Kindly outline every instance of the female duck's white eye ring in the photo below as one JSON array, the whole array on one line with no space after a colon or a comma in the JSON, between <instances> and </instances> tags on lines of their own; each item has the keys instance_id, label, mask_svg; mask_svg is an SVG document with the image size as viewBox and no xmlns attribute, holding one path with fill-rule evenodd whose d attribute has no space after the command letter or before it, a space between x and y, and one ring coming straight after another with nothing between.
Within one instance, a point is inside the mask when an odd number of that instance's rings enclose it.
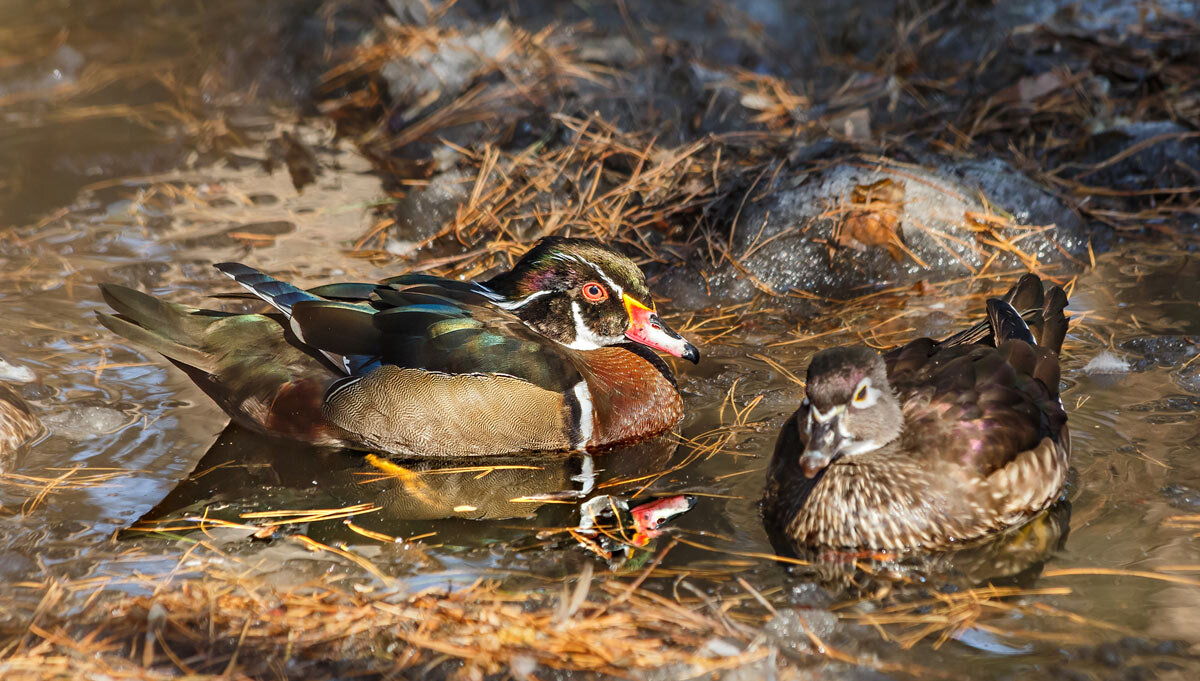
<instances>
[{"instance_id":1,"label":"female duck's white eye ring","mask_svg":"<svg viewBox=\"0 0 1200 681\"><path fill-rule=\"evenodd\" d=\"M607 299L609 294L605 288L597 282L589 282L584 284L581 290L584 299L590 302L600 302Z\"/></svg>"},{"instance_id":2,"label":"female duck's white eye ring","mask_svg":"<svg viewBox=\"0 0 1200 681\"><path fill-rule=\"evenodd\" d=\"M863 379L856 389L853 399L853 406L861 408L871 406L875 401L872 389L870 383L870 379Z\"/></svg>"}]
</instances>

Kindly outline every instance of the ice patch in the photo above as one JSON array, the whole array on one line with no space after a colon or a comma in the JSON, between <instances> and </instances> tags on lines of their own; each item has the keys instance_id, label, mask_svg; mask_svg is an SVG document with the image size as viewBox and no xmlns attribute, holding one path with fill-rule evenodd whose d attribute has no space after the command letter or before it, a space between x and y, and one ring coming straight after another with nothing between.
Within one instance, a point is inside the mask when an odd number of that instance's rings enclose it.
<instances>
[{"instance_id":1,"label":"ice patch","mask_svg":"<svg viewBox=\"0 0 1200 681\"><path fill-rule=\"evenodd\" d=\"M101 435L111 434L131 424L135 419L124 412L104 406L85 406L68 409L68 411L52 413L43 417L43 423L55 434L72 440L83 441Z\"/></svg>"}]
</instances>

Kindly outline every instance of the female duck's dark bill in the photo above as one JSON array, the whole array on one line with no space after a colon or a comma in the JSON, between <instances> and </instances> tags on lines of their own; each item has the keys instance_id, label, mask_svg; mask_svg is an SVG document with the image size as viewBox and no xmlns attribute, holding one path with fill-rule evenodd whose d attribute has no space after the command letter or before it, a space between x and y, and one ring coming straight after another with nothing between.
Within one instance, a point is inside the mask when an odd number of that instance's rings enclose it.
<instances>
[{"instance_id":1,"label":"female duck's dark bill","mask_svg":"<svg viewBox=\"0 0 1200 681\"><path fill-rule=\"evenodd\" d=\"M839 421L845 409L844 404L831 408L829 413L822 415L815 406L811 406L808 425L809 433L808 445L800 457L800 463L806 478L812 479L841 455L843 444L842 430Z\"/></svg>"},{"instance_id":2,"label":"female duck's dark bill","mask_svg":"<svg viewBox=\"0 0 1200 681\"><path fill-rule=\"evenodd\" d=\"M629 339L652 348L695 363L699 361L698 349L665 324L654 311L626 294L622 294L623 301L631 323L625 335Z\"/></svg>"}]
</instances>

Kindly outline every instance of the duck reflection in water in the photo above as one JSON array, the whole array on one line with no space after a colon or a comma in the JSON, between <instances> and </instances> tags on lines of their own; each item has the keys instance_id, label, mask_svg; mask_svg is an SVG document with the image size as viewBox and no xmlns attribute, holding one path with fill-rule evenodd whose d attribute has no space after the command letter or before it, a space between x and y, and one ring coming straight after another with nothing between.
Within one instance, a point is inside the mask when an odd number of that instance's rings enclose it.
<instances>
[{"instance_id":1,"label":"duck reflection in water","mask_svg":"<svg viewBox=\"0 0 1200 681\"><path fill-rule=\"evenodd\" d=\"M297 445L230 424L187 478L122 536L190 526L186 518L201 518L248 525L247 516L289 511L306 523L305 534L319 541L341 541L353 544L371 540L362 535L405 538L453 528L454 543L462 545L529 535L510 520L538 517L538 526L579 524L574 512L580 501L600 495L618 495L643 488L648 475L672 468L679 440L669 434L600 454L503 457L464 460L444 459L405 460ZM314 523L312 510L352 508L371 510ZM233 532L239 540L252 531Z\"/></svg>"}]
</instances>

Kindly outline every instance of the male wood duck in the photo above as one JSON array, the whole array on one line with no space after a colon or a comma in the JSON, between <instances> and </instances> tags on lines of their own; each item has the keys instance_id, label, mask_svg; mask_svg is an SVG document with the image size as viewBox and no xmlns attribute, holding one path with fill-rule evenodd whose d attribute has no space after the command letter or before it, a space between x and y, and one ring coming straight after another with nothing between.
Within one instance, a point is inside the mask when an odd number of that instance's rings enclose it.
<instances>
[{"instance_id":1,"label":"male wood duck","mask_svg":"<svg viewBox=\"0 0 1200 681\"><path fill-rule=\"evenodd\" d=\"M34 439L43 432L43 425L20 394L8 383L13 382L23 383L33 381L36 377L29 368L8 363L4 358L0 357L0 471L7 470L18 449L23 445Z\"/></svg>"},{"instance_id":2,"label":"male wood duck","mask_svg":"<svg viewBox=\"0 0 1200 681\"><path fill-rule=\"evenodd\" d=\"M698 350L666 325L656 313L643 273L632 261L594 240L546 237L508 271L483 282L465 282L418 274L398 276L378 284L332 284L305 291L237 263L218 264L217 268L276 309L274 314L231 314L170 304L125 287L101 285L103 296L119 315L99 314L101 323L120 335L160 352L183 370L239 423L257 430L320 445L351 448L404 456L474 456L550 450L584 450L644 439L673 427L682 417L682 401L670 368L653 350L698 362Z\"/></svg>"},{"instance_id":3,"label":"male wood duck","mask_svg":"<svg viewBox=\"0 0 1200 681\"><path fill-rule=\"evenodd\" d=\"M798 546L814 548L894 550L941 549L1026 522L1051 505L1060 496L1067 474L1070 445L1066 414L1059 398L1059 353L1066 330L1066 295L1058 286L1045 293L1039 277L1026 274L1003 298L987 300L987 320L940 342L922 337L882 356L866 347L840 347L816 353L807 370L807 396L780 433L769 469L763 507L768 530L782 533Z\"/></svg>"}]
</instances>

